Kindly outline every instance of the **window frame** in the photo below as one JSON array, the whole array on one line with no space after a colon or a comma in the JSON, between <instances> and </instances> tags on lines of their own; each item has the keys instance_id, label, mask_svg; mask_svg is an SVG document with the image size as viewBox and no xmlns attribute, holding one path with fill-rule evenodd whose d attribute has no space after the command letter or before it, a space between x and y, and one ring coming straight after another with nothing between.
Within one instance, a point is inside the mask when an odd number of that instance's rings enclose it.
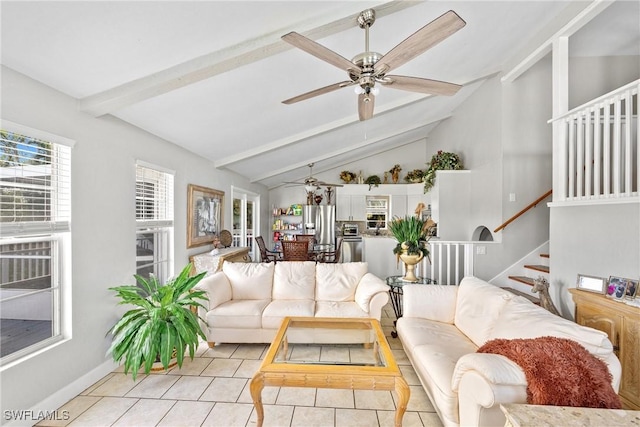
<instances>
[{"instance_id":1,"label":"window frame","mask_svg":"<svg viewBox=\"0 0 640 427\"><path fill-rule=\"evenodd\" d=\"M175 172L171 170L137 159L135 166L135 194L136 205L135 209L136 233L136 263L135 268L136 274L141 274L141 268L153 267L153 273L159 279L161 283L169 279L174 273L174 233L175 223L174 219L175 203ZM158 252L154 246L151 263L138 264L150 255L138 255L138 236L151 233L154 235L154 244L161 243L158 247ZM150 185L140 185L140 183L153 184L153 198L148 198ZM140 211L138 205L141 200L144 213L143 218L139 218ZM145 170L152 175L158 175L159 179L145 175ZM157 184L160 179L165 180L159 188ZM139 191L141 187L144 192L141 198ZM151 210L149 210L148 201L151 201ZM158 198L160 192L164 193ZM146 215L151 211L151 215Z\"/></svg>"},{"instance_id":2,"label":"window frame","mask_svg":"<svg viewBox=\"0 0 640 427\"><path fill-rule=\"evenodd\" d=\"M43 352L58 344L71 338L71 291L71 224L72 150L76 142L64 137L2 119L1 129L5 131L51 144L50 152L59 154L58 160L50 164L54 165L50 174L54 175L57 171L56 189L51 186L43 185L42 189L49 192L52 201L50 208L51 219L39 221L24 221L2 222L2 235L0 235L0 246L26 244L38 242L50 242L49 255L49 264L50 287L0 299L1 303L25 298L51 291L51 336L13 352L1 358L0 372L14 365ZM55 191L59 187L62 191Z\"/></svg>"}]
</instances>

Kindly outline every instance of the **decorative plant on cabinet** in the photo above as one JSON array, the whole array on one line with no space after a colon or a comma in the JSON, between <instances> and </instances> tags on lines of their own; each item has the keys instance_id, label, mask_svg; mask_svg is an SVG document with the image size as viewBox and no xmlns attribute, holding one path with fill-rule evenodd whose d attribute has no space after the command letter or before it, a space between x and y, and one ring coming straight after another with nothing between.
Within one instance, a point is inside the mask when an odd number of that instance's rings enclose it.
<instances>
[{"instance_id":1,"label":"decorative plant on cabinet","mask_svg":"<svg viewBox=\"0 0 640 427\"><path fill-rule=\"evenodd\" d=\"M436 171L439 170L463 170L463 163L459 156L455 153L439 150L432 158L424 174L423 180L424 182L424 192L427 193L432 188L435 183Z\"/></svg>"}]
</instances>

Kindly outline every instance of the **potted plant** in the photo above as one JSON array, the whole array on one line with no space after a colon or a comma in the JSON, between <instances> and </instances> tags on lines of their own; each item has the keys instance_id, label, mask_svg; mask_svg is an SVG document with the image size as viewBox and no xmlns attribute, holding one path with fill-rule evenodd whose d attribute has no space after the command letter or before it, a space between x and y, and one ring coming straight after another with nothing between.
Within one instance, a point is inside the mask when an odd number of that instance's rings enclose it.
<instances>
[{"instance_id":1,"label":"potted plant","mask_svg":"<svg viewBox=\"0 0 640 427\"><path fill-rule=\"evenodd\" d=\"M378 186L381 182L381 181L380 177L376 175L374 175L367 177L367 178L364 182L364 183L369 185L369 191L371 190L372 186L378 187Z\"/></svg>"},{"instance_id":2,"label":"potted plant","mask_svg":"<svg viewBox=\"0 0 640 427\"><path fill-rule=\"evenodd\" d=\"M405 181L413 183L418 183L422 181L424 175L424 171L420 169L415 169L409 172L408 172L405 178Z\"/></svg>"},{"instance_id":3,"label":"potted plant","mask_svg":"<svg viewBox=\"0 0 640 427\"><path fill-rule=\"evenodd\" d=\"M128 310L111 329L113 340L108 352L116 362L124 361L124 374L131 370L134 381L138 371L143 366L145 374L149 373L155 362L159 362L165 370L169 368L171 358L175 357L177 365L181 368L186 348L189 348L189 355L192 360L200 338L206 339L199 324L197 315L192 312L191 307L203 307L199 301L207 299L204 291L193 291L194 286L205 276L205 272L190 277L191 264L188 264L178 276L161 285L153 275L148 280L138 275L134 275L137 285L125 285L111 288L120 299L119 304L136 306Z\"/></svg>"},{"instance_id":4,"label":"potted plant","mask_svg":"<svg viewBox=\"0 0 640 427\"><path fill-rule=\"evenodd\" d=\"M444 152L440 149L432 158L425 173L423 178L424 182L424 193L428 192L433 186L435 182L436 172L438 170L460 170L464 168L461 159L457 154L450 152Z\"/></svg>"},{"instance_id":5,"label":"potted plant","mask_svg":"<svg viewBox=\"0 0 640 427\"><path fill-rule=\"evenodd\" d=\"M402 280L414 282L418 281L415 275L415 265L422 260L422 258L429 255L427 244L430 237L429 229L432 225L432 222L423 220L416 216L407 216L403 217L394 217L388 224L388 228L398 243L393 250L398 262L401 260L406 264L406 273Z\"/></svg>"}]
</instances>

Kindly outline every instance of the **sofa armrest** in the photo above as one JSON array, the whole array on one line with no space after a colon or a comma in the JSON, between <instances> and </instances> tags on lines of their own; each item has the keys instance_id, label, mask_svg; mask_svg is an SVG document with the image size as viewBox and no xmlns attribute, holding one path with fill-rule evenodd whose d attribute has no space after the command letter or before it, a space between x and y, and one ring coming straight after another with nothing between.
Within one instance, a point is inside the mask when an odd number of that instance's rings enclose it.
<instances>
[{"instance_id":1,"label":"sofa armrest","mask_svg":"<svg viewBox=\"0 0 640 427\"><path fill-rule=\"evenodd\" d=\"M403 286L403 317L414 317L427 319L450 324L454 323L458 286L412 284Z\"/></svg>"},{"instance_id":2,"label":"sofa armrest","mask_svg":"<svg viewBox=\"0 0 640 427\"><path fill-rule=\"evenodd\" d=\"M389 288L383 280L371 273L366 273L361 279L356 288L355 295L355 300L359 307L373 317L380 319L382 307L389 301L389 296L388 294Z\"/></svg>"},{"instance_id":3,"label":"sofa armrest","mask_svg":"<svg viewBox=\"0 0 640 427\"><path fill-rule=\"evenodd\" d=\"M523 370L515 363L504 356L486 353L471 353L463 356L457 362L452 379L452 390L458 394L460 425L504 426L505 418L500 409L500 404L509 403L527 403L527 381Z\"/></svg>"},{"instance_id":4,"label":"sofa armrest","mask_svg":"<svg viewBox=\"0 0 640 427\"><path fill-rule=\"evenodd\" d=\"M484 378L488 382L495 384L516 385L527 385L527 383L524 371L517 364L506 357L500 355L488 353L470 353L463 356L457 361L452 378L452 390L458 392L459 385L462 378L467 372L474 371Z\"/></svg>"},{"instance_id":5,"label":"sofa armrest","mask_svg":"<svg viewBox=\"0 0 640 427\"><path fill-rule=\"evenodd\" d=\"M227 301L231 300L232 296L231 285L225 274L221 271L219 271L200 280L200 281L194 288L194 290L200 290L205 291L209 301L203 301L202 303L206 310L204 311L208 311Z\"/></svg>"}]
</instances>

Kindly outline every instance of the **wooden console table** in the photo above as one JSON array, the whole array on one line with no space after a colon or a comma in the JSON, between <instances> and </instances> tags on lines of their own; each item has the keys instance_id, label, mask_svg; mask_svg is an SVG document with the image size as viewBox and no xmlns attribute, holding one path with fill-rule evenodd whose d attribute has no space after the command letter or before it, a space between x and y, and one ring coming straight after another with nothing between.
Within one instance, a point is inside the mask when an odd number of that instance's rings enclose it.
<instances>
[{"instance_id":1,"label":"wooden console table","mask_svg":"<svg viewBox=\"0 0 640 427\"><path fill-rule=\"evenodd\" d=\"M622 372L619 395L625 408L640 410L640 308L631 306L607 297L603 295L575 289L569 289L576 305L575 319L578 324L594 328L605 332L613 344L615 353L622 365Z\"/></svg>"},{"instance_id":2,"label":"wooden console table","mask_svg":"<svg viewBox=\"0 0 640 427\"><path fill-rule=\"evenodd\" d=\"M193 255L189 257L192 267L191 274L196 274L205 271L211 274L221 269L224 261L235 262L251 262L251 259L249 255L249 247L231 247L229 248L223 248L201 254Z\"/></svg>"}]
</instances>

